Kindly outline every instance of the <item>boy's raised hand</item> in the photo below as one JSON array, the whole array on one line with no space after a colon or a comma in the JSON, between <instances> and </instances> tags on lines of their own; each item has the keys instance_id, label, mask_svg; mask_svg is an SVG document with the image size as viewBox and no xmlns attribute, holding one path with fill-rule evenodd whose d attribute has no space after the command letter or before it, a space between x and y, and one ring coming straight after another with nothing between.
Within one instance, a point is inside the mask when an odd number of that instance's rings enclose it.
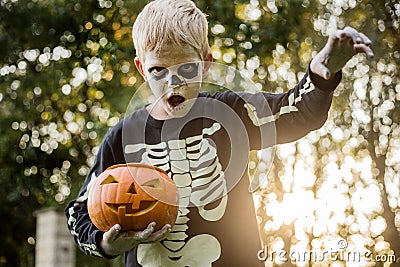
<instances>
[{"instance_id":1,"label":"boy's raised hand","mask_svg":"<svg viewBox=\"0 0 400 267\"><path fill-rule=\"evenodd\" d=\"M151 222L145 230L141 231L121 231L121 227L118 223L112 227L108 231L103 234L103 238L100 242L100 246L105 253L110 256L114 256L119 255L131 249L141 243L149 243L159 241L163 239L168 232L170 232L171 226L168 224L159 230L154 233L155 222Z\"/></svg>"},{"instance_id":2,"label":"boy's raised hand","mask_svg":"<svg viewBox=\"0 0 400 267\"><path fill-rule=\"evenodd\" d=\"M328 42L312 61L310 65L311 71L316 74L327 80L331 78L331 74L337 72L342 69L349 59L350 60L356 53L365 53L370 58L374 56L372 49L370 48L371 40L365 35L350 27L346 27L342 30L337 30L329 36Z\"/></svg>"}]
</instances>

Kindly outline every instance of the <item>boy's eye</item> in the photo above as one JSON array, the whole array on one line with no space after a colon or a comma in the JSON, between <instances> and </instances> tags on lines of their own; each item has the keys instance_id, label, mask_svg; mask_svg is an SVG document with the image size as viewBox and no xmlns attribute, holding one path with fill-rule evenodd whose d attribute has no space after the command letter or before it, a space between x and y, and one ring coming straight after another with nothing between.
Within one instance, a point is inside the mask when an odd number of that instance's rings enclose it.
<instances>
[{"instance_id":1,"label":"boy's eye","mask_svg":"<svg viewBox=\"0 0 400 267\"><path fill-rule=\"evenodd\" d=\"M198 65L195 63L189 63L183 65L178 68L178 74L183 77L189 79L191 79L197 76L198 74Z\"/></svg>"},{"instance_id":2,"label":"boy's eye","mask_svg":"<svg viewBox=\"0 0 400 267\"><path fill-rule=\"evenodd\" d=\"M161 79L166 76L167 72L168 74L168 69L167 69L163 67L153 67L149 69L149 72L152 76L153 77L157 80Z\"/></svg>"}]
</instances>

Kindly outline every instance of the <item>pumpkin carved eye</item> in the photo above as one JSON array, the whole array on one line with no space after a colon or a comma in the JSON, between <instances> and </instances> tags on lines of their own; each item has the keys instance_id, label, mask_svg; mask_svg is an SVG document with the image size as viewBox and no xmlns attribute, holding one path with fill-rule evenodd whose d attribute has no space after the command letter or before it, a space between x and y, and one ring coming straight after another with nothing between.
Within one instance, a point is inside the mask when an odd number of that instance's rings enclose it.
<instances>
[{"instance_id":1,"label":"pumpkin carved eye","mask_svg":"<svg viewBox=\"0 0 400 267\"><path fill-rule=\"evenodd\" d=\"M152 180L151 180L143 184L142 185L142 186L154 188L158 188L161 189L162 187L161 183L159 179L154 179Z\"/></svg>"},{"instance_id":2,"label":"pumpkin carved eye","mask_svg":"<svg viewBox=\"0 0 400 267\"><path fill-rule=\"evenodd\" d=\"M128 193L134 194L138 194L138 192L137 191L134 183L132 183L128 191Z\"/></svg>"},{"instance_id":3,"label":"pumpkin carved eye","mask_svg":"<svg viewBox=\"0 0 400 267\"><path fill-rule=\"evenodd\" d=\"M119 179L116 177L112 175L108 175L101 183L101 185L109 184L114 183L119 183Z\"/></svg>"}]
</instances>

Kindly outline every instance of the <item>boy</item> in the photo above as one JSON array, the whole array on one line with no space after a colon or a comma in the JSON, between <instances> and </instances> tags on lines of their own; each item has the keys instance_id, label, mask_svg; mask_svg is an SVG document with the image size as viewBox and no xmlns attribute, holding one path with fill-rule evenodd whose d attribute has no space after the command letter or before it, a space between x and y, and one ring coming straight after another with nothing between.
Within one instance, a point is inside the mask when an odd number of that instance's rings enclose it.
<instances>
[{"instance_id":1,"label":"boy","mask_svg":"<svg viewBox=\"0 0 400 267\"><path fill-rule=\"evenodd\" d=\"M210 69L212 58L207 37L208 30L206 16L189 0L157 0L148 4L138 16L133 28L133 38L137 54L135 65L151 89L157 100L126 117L107 134L102 143L95 162L76 199L67 206L68 227L81 250L90 255L112 258L125 253L125 266L264 266L257 258L257 253L261 248L252 197L248 190L249 182L243 170L248 158L249 150L260 149L273 145L275 137L278 143L291 142L320 127L325 122L332 98L332 93L342 78L340 70L355 53L362 52L371 58L374 54L369 47L370 41L366 36L351 28L340 30L330 37L327 44L312 61L306 75L294 89L282 94L271 94L260 92L255 94L227 92L212 94L200 91L201 81ZM87 210L87 196L91 181L107 168L113 165L127 162L142 162L163 168L175 182L179 191L180 202L178 218L174 227L166 225L159 231L154 231L154 222L140 232L123 232L118 224L103 234L91 223Z\"/></svg>"}]
</instances>

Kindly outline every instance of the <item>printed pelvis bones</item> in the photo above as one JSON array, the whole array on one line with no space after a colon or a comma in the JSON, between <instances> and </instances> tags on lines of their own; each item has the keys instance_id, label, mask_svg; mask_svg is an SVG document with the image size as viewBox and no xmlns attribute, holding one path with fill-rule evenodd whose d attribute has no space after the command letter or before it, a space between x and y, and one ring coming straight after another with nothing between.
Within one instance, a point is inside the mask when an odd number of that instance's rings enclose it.
<instances>
[{"instance_id":1,"label":"printed pelvis bones","mask_svg":"<svg viewBox=\"0 0 400 267\"><path fill-rule=\"evenodd\" d=\"M195 205L201 217L208 221L217 221L224 215L227 203L227 187L222 167L216 153L216 149L204 135L212 135L222 127L219 123L215 123L209 128L204 128L202 134L184 139L178 140L172 140L154 145L140 144L129 144L125 146L125 154L136 153L143 149L142 162L163 168L175 182L178 188L180 199L178 217L175 225L164 240L156 243L138 245L138 262L144 266L161 266L165 267L174 266L209 266L219 258L221 249L218 240L210 234L200 234L187 240L189 205ZM219 199L219 204L212 209L206 209L205 205Z\"/></svg>"}]
</instances>

